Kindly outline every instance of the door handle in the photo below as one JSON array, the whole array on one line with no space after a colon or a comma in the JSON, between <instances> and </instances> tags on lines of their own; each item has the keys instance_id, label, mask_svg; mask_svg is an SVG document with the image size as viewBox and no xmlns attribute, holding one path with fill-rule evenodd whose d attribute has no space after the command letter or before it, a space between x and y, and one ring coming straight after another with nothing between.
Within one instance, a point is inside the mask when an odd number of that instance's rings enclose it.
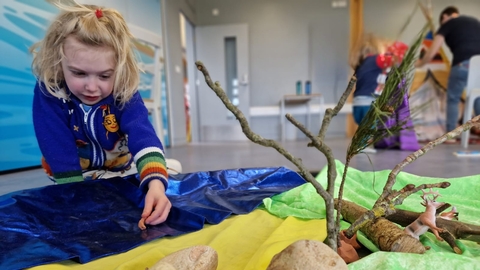
<instances>
[{"instance_id":1,"label":"door handle","mask_svg":"<svg viewBox=\"0 0 480 270\"><path fill-rule=\"evenodd\" d=\"M244 86L248 85L249 81L248 83L248 74L244 74L241 79L240 81L240 85Z\"/></svg>"}]
</instances>

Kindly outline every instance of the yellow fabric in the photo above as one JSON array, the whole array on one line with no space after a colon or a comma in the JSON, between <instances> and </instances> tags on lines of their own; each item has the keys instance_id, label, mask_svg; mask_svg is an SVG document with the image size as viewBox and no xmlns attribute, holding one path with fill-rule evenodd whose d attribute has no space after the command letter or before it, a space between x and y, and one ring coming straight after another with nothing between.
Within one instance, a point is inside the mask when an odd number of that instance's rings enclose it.
<instances>
[{"instance_id":1,"label":"yellow fabric","mask_svg":"<svg viewBox=\"0 0 480 270\"><path fill-rule=\"evenodd\" d=\"M207 245L212 247L217 251L219 258L218 269L241 270L251 270L266 269L273 256L295 241L305 239L323 241L326 237L326 220L304 220L292 217L281 219L261 209L257 209L250 213L245 215L232 216L217 225L206 225L202 230L180 236L160 238L123 253L102 258L83 265L71 261L67 261L36 267L30 269L40 270L103 269L116 269L120 270L141 269L152 266L159 260L167 255L179 250L196 245Z\"/></svg>"}]
</instances>

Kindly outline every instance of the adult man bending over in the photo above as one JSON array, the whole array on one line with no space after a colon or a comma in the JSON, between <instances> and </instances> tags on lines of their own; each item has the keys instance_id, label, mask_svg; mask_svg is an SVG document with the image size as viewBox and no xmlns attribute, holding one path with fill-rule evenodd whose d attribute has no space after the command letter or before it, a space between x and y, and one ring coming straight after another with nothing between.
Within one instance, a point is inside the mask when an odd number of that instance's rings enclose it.
<instances>
[{"instance_id":1,"label":"adult man bending over","mask_svg":"<svg viewBox=\"0 0 480 270\"><path fill-rule=\"evenodd\" d=\"M453 55L452 66L448 80L447 91L446 131L448 132L456 128L458 116L458 107L462 94L467 82L470 58L475 55L480 55L480 20L469 16L460 15L458 8L453 6L449 6L442 11L439 18L440 26L429 49L422 58L417 61L416 67L420 67L431 61L440 49L444 42L446 43ZM476 99L474 103L474 110L476 115L480 114L480 99ZM445 141L445 143L456 143L455 139Z\"/></svg>"}]
</instances>

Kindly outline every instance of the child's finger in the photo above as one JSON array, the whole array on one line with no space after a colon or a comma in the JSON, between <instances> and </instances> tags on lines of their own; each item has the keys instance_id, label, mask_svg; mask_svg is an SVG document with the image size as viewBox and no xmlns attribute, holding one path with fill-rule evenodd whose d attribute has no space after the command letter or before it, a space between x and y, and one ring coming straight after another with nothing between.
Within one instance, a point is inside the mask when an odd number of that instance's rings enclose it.
<instances>
[{"instance_id":1,"label":"child's finger","mask_svg":"<svg viewBox=\"0 0 480 270\"><path fill-rule=\"evenodd\" d=\"M168 216L170 209L169 207L168 209L164 209L164 211L160 213L160 215L156 218L154 218L151 216L153 220L149 222L149 224L154 225L156 225L165 222Z\"/></svg>"},{"instance_id":2,"label":"child's finger","mask_svg":"<svg viewBox=\"0 0 480 270\"><path fill-rule=\"evenodd\" d=\"M156 206L154 211L152 213L146 220L146 222L147 224L156 225L165 221L170 211L171 205L171 203L170 202L166 202L168 203L161 205L164 207L160 207L159 205Z\"/></svg>"},{"instance_id":3,"label":"child's finger","mask_svg":"<svg viewBox=\"0 0 480 270\"><path fill-rule=\"evenodd\" d=\"M148 196L146 196L145 199L145 204L144 209L141 216L142 218L146 219L152 214L153 208L153 199L152 199Z\"/></svg>"}]
</instances>

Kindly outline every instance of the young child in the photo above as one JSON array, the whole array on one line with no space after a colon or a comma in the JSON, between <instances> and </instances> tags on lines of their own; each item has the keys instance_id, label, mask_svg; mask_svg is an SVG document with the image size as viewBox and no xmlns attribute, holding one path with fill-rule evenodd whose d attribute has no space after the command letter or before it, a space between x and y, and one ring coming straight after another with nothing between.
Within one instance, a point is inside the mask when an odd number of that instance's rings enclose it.
<instances>
[{"instance_id":1,"label":"young child","mask_svg":"<svg viewBox=\"0 0 480 270\"><path fill-rule=\"evenodd\" d=\"M166 220L172 205L165 194L168 178L162 144L156 134L148 118L148 112L137 89L139 81L139 71L133 49L132 41L133 37L120 13L115 10L91 5L82 5L74 3L73 5L56 4L62 11L48 29L44 39L32 46L31 51L34 55L32 69L37 78L37 83L34 89L33 119L36 135L43 157L42 165L49 176L59 184L83 181L87 171L98 170L122 172L131 168L136 164L140 180L140 188L146 192L144 209L141 218L148 224L156 225Z\"/></svg>"},{"instance_id":2,"label":"young child","mask_svg":"<svg viewBox=\"0 0 480 270\"><path fill-rule=\"evenodd\" d=\"M357 78L356 88L354 93L353 108L353 115L357 124L360 124L370 108L373 101L382 93L388 74L393 66L397 66L401 64L404 56L408 49L407 45L398 41L393 42L386 40L382 40L369 33L364 38L352 59L351 64L355 70ZM395 111L394 115L383 124L388 128L399 122L404 122L403 128L398 135L394 135L382 138L375 143L375 148L371 147L365 148L363 152L370 153L375 153L376 149L397 149L411 151L415 151L420 148L413 128L413 124L410 118L410 110L408 102L408 93L405 93L403 100L399 107Z\"/></svg>"},{"instance_id":3,"label":"young child","mask_svg":"<svg viewBox=\"0 0 480 270\"><path fill-rule=\"evenodd\" d=\"M352 107L354 120L358 126L364 117L365 117L372 103L381 91L385 81L384 70L386 67L384 54L385 50L385 42L381 40L372 34L366 34L352 56L350 63L355 72L357 79L355 90L353 96L353 102ZM374 153L377 151L372 147L366 147L363 152Z\"/></svg>"},{"instance_id":4,"label":"young child","mask_svg":"<svg viewBox=\"0 0 480 270\"><path fill-rule=\"evenodd\" d=\"M355 122L359 125L369 110L373 101L382 93L388 73L393 64L399 64L403 58L403 55L406 51L408 47L404 44L400 42L390 42L379 38L371 34L366 34L361 42L351 60L351 65L355 72L357 79L356 87L353 96L353 115ZM372 147L367 147L362 151L368 153L374 153L377 151Z\"/></svg>"}]
</instances>

